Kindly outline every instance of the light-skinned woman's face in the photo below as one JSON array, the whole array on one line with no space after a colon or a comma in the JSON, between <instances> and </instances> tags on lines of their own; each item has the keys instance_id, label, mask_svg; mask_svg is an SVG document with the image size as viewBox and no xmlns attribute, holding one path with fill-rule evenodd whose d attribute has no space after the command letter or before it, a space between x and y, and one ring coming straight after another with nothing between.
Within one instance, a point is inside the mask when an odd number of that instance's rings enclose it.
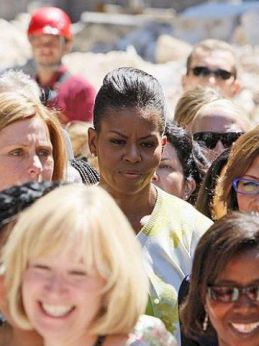
<instances>
[{"instance_id":1,"label":"light-skinned woman's face","mask_svg":"<svg viewBox=\"0 0 259 346\"><path fill-rule=\"evenodd\" d=\"M173 147L168 141L164 148L162 155L161 161L158 168L156 172L156 178L154 179L154 183L165 191L176 196L180 198L184 198L185 179L182 165L179 159L176 151L174 147Z\"/></svg>"},{"instance_id":2,"label":"light-skinned woman's face","mask_svg":"<svg viewBox=\"0 0 259 346\"><path fill-rule=\"evenodd\" d=\"M22 288L22 297L25 311L34 329L49 343L57 345L71 343L82 342L93 320L100 311L102 305L100 291L104 285L104 280L100 277L93 273L86 272L86 267L78 251L79 245L65 251L61 249L50 254L33 259L29 261L27 269L23 275Z\"/></svg>"},{"instance_id":3,"label":"light-skinned woman's face","mask_svg":"<svg viewBox=\"0 0 259 346\"><path fill-rule=\"evenodd\" d=\"M1 313L4 317L6 321L13 326L14 324L10 316L7 302L7 298L5 284L4 269L2 264L0 264L0 311ZM0 230L0 253L7 240L9 234L14 226L15 222L11 221L6 225L1 227Z\"/></svg>"},{"instance_id":4,"label":"light-skinned woman's face","mask_svg":"<svg viewBox=\"0 0 259 346\"><path fill-rule=\"evenodd\" d=\"M249 212L250 212L254 211L259 212L259 194L253 194L255 195L236 193L237 197L238 207L240 211ZM243 176L243 178L245 178L254 181L259 182L259 156L257 156L254 160L249 168Z\"/></svg>"},{"instance_id":5,"label":"light-skinned woman's face","mask_svg":"<svg viewBox=\"0 0 259 346\"><path fill-rule=\"evenodd\" d=\"M100 173L100 178L101 184L105 185L115 198L118 195L133 195L142 191L150 185L154 173L160 162L162 151L162 146L166 143L166 138L161 136L159 129L159 123L160 119L157 114L148 114L144 111L136 108L124 108L116 110L112 109L107 109L104 117L101 121L100 129L97 133L94 129L89 129L89 143L91 152L97 154Z\"/></svg>"},{"instance_id":6,"label":"light-skinned woman's face","mask_svg":"<svg viewBox=\"0 0 259 346\"><path fill-rule=\"evenodd\" d=\"M15 122L0 130L0 165L1 169L0 176L0 190L8 188L14 185L18 185L30 181L50 181L52 178L54 168L53 151L52 144L50 140L49 132L47 127L43 120L36 116L28 119Z\"/></svg>"},{"instance_id":7,"label":"light-skinned woman's face","mask_svg":"<svg viewBox=\"0 0 259 346\"><path fill-rule=\"evenodd\" d=\"M219 342L219 346L252 346L259 345L259 301L253 300L244 292L239 293L239 298L233 302L224 302L216 301L208 296L206 298L206 308L210 321L217 333ZM252 286L257 286L257 296L258 298L259 275L259 253L258 249L253 249L237 255L228 262L222 272L218 277L214 285L226 286L229 288L233 287L244 288ZM256 288L252 288L253 297L255 297Z\"/></svg>"}]
</instances>

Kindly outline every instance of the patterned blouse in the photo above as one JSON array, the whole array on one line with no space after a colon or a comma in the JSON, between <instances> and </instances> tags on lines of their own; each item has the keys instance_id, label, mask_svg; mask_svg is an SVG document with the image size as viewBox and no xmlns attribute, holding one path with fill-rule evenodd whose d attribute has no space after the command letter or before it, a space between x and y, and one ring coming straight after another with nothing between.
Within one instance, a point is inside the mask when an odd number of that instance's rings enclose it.
<instances>
[{"instance_id":1,"label":"patterned blouse","mask_svg":"<svg viewBox=\"0 0 259 346\"><path fill-rule=\"evenodd\" d=\"M159 319L145 315L141 315L134 329L130 335L128 340L125 346L177 346L175 339L172 334L167 331L163 323Z\"/></svg>"},{"instance_id":2,"label":"patterned blouse","mask_svg":"<svg viewBox=\"0 0 259 346\"><path fill-rule=\"evenodd\" d=\"M177 297L179 288L184 277L191 272L192 261L195 248L201 236L211 225L212 221L199 212L192 206L186 202L157 188L157 200L152 213L145 224L142 228L137 237L141 244L144 253L146 269L149 277L150 284L149 301L146 314L160 318L163 321L169 331L173 333L177 338L178 343L180 344L180 338L178 312Z\"/></svg>"}]
</instances>

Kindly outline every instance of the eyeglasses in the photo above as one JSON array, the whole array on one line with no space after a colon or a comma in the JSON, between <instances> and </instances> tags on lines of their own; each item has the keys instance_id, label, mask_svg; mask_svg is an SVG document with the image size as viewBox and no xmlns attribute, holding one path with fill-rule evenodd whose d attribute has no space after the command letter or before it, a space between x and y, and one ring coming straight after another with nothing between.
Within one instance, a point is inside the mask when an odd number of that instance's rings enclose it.
<instances>
[{"instance_id":1,"label":"eyeglasses","mask_svg":"<svg viewBox=\"0 0 259 346\"><path fill-rule=\"evenodd\" d=\"M197 66L193 68L191 68L191 70L194 76L205 78L207 78L211 75L215 76L216 79L227 80L231 78L232 76L235 77L235 73L223 69L217 68L219 69L212 70L205 66Z\"/></svg>"},{"instance_id":2,"label":"eyeglasses","mask_svg":"<svg viewBox=\"0 0 259 346\"><path fill-rule=\"evenodd\" d=\"M255 195L259 193L259 181L249 179L245 178L235 178L232 183L232 185L235 191L238 193L242 194Z\"/></svg>"},{"instance_id":3,"label":"eyeglasses","mask_svg":"<svg viewBox=\"0 0 259 346\"><path fill-rule=\"evenodd\" d=\"M257 284L258 285L253 285L245 287L223 286L219 286L215 285L211 286L208 287L207 290L209 298L215 301L224 303L228 303L237 302L240 298L241 294L245 294L251 301L255 302L259 302L259 285Z\"/></svg>"},{"instance_id":4,"label":"eyeglasses","mask_svg":"<svg viewBox=\"0 0 259 346\"><path fill-rule=\"evenodd\" d=\"M193 139L199 143L199 144L208 148L209 149L214 149L219 140L220 141L221 141L225 149L231 146L243 133L241 132L229 132L225 133L211 132L199 132L193 134Z\"/></svg>"}]
</instances>

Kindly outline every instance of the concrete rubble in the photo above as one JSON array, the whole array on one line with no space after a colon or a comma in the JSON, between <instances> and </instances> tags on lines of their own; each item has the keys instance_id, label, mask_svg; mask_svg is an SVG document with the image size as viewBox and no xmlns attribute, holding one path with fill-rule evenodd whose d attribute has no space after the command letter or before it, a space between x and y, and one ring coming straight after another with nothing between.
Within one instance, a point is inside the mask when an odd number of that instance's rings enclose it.
<instances>
[{"instance_id":1,"label":"concrete rubble","mask_svg":"<svg viewBox=\"0 0 259 346\"><path fill-rule=\"evenodd\" d=\"M181 16L177 16L173 13L167 14L167 20L140 21L135 25L129 23L120 26L115 23L94 23L93 19L87 23L82 20L74 25L75 37L75 42L73 51L65 57L64 61L73 73L79 73L89 79L98 89L105 74L116 67L129 66L140 68L152 74L159 79L163 86L169 105L170 115L173 116L174 105L181 94L181 76L185 70L185 60L191 49L193 43L205 37L206 32L210 33L210 37L225 39L233 43L240 61L242 72L240 76L243 87L240 98L240 102L255 122L259 124L259 33L257 29L259 21L259 5L257 9L243 10L237 14L227 13L221 17L221 21L207 19L211 26L210 30L204 25L205 19L197 22L194 15L190 16L185 13ZM30 47L26 37L26 29L28 22L28 13L20 14L14 21L0 20L0 71L12 67L23 66L31 57ZM230 24L226 27L227 18ZM135 15L135 24L137 19Z\"/></svg>"}]
</instances>

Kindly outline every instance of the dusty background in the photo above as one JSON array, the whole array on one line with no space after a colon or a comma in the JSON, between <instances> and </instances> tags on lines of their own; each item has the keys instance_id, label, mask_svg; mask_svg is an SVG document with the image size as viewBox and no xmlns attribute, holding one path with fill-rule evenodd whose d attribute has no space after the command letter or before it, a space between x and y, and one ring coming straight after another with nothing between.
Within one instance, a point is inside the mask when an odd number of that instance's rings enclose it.
<instances>
[{"instance_id":1,"label":"dusty background","mask_svg":"<svg viewBox=\"0 0 259 346\"><path fill-rule=\"evenodd\" d=\"M239 4L225 3L206 3L190 7L180 12L170 7L159 8L143 6L144 2L138 1L130 1L127 6L99 3L99 12L89 11L80 13L79 19L73 25L73 30L75 35L73 51L65 57L64 61L72 72L82 74L91 81L98 89L105 74L112 69L121 66L131 66L140 68L152 74L159 79L164 88L168 100L171 116L173 116L174 105L181 94L181 76L185 70L185 60L193 44L204 38L211 37L226 40L234 45L240 62L240 77L243 87L238 101L254 121L259 123L259 33L258 29L259 21L259 2L239 2ZM30 47L26 35L26 30L29 18L29 10L35 7L35 1L32 8L26 7L27 11L22 11L12 19L0 19L0 69L25 66L25 71L33 74L33 66L30 61L31 57ZM25 6L25 0L20 0L20 7ZM69 3L76 5L75 0ZM67 5L65 0L62 5ZM13 0L9 0L11 5Z\"/></svg>"}]
</instances>

